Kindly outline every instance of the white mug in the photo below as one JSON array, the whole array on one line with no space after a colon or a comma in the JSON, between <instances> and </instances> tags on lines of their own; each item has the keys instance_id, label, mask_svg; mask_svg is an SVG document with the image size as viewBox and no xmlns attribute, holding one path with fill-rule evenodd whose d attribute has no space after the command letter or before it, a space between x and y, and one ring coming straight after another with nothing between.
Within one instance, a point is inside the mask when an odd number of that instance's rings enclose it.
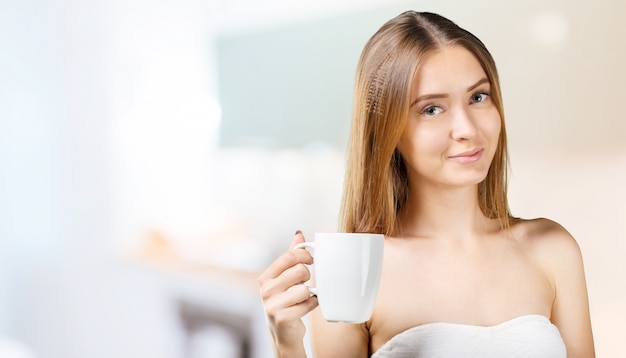
<instances>
[{"instance_id":1,"label":"white mug","mask_svg":"<svg viewBox=\"0 0 626 358\"><path fill-rule=\"evenodd\" d=\"M380 234L358 233L316 233L314 241L299 244L294 248L313 248L314 263L313 268L316 287L309 288L312 294L317 295L320 308L324 319L333 322L360 323L369 320L372 314L377 294L381 276L384 240L384 235Z\"/></svg>"}]
</instances>

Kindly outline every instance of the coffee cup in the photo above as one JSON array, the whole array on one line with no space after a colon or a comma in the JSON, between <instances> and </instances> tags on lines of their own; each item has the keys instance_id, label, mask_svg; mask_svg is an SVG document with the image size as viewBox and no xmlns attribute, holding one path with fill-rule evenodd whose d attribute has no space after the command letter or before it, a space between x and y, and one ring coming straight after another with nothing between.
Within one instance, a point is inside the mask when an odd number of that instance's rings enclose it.
<instances>
[{"instance_id":1,"label":"coffee cup","mask_svg":"<svg viewBox=\"0 0 626 358\"><path fill-rule=\"evenodd\" d=\"M369 320L372 314L378 291L381 276L384 240L384 235L380 234L360 233L315 233L314 242L299 243L295 248L310 248L314 257L313 271L315 287L309 287L310 292L317 296L322 315L325 320L333 322L360 323Z\"/></svg>"}]
</instances>

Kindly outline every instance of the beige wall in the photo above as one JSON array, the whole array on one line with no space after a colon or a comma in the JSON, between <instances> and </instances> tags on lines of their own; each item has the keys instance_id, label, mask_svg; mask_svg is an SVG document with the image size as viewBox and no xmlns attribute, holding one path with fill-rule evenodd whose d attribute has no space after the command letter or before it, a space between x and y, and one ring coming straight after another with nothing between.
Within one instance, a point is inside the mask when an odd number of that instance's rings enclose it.
<instances>
[{"instance_id":1,"label":"beige wall","mask_svg":"<svg viewBox=\"0 0 626 358\"><path fill-rule=\"evenodd\" d=\"M625 153L574 153L570 151L553 149L542 154L518 155L514 158L510 197L514 214L524 217L548 217L563 224L577 240L581 248L585 262L593 326L598 356L617 357L624 355L620 326L626 321L626 247L626 191L623 184L626 180L626 157Z\"/></svg>"}]
</instances>

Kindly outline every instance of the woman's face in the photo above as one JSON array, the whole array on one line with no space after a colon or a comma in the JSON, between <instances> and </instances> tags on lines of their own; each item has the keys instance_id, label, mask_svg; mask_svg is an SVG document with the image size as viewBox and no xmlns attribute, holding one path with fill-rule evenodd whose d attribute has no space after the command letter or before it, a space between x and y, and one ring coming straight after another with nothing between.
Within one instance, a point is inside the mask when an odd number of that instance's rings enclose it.
<instances>
[{"instance_id":1,"label":"woman's face","mask_svg":"<svg viewBox=\"0 0 626 358\"><path fill-rule=\"evenodd\" d=\"M485 178L497 147L501 124L500 115L491 97L491 87L486 75L477 59L467 50L461 46L453 45L429 53L424 59L413 80L411 92L411 103L406 127L398 144L398 149L406 163L410 180L415 184L454 187L478 184Z\"/></svg>"}]
</instances>

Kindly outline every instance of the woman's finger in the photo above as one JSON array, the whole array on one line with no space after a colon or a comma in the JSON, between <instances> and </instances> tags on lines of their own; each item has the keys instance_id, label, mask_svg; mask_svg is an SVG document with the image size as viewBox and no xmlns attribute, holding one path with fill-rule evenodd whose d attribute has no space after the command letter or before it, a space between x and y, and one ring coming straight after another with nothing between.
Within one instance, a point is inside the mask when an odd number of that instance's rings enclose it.
<instances>
[{"instance_id":1,"label":"woman's finger","mask_svg":"<svg viewBox=\"0 0 626 358\"><path fill-rule=\"evenodd\" d=\"M290 245L290 249L293 249L297 244L305 242L305 239L301 231L299 230L297 230L292 241Z\"/></svg>"},{"instance_id":2,"label":"woman's finger","mask_svg":"<svg viewBox=\"0 0 626 358\"><path fill-rule=\"evenodd\" d=\"M260 287L261 289L261 295L264 300L286 291L291 287L307 281L311 278L311 274L308 268L304 264L300 263L285 269L277 278L269 279L263 281Z\"/></svg>"},{"instance_id":3,"label":"woman's finger","mask_svg":"<svg viewBox=\"0 0 626 358\"><path fill-rule=\"evenodd\" d=\"M298 284L290 287L285 291L281 294L273 297L270 303L270 308L283 309L296 305L307 300L312 296L310 292L308 287L304 284Z\"/></svg>"},{"instance_id":4,"label":"woman's finger","mask_svg":"<svg viewBox=\"0 0 626 358\"><path fill-rule=\"evenodd\" d=\"M300 263L307 264L313 264L313 259L309 252L303 249L291 249L284 253L267 268L259 277L259 283L262 285L265 281L276 278L289 268ZM299 242L304 242L304 239L301 233L297 233L296 237L292 241L292 247Z\"/></svg>"},{"instance_id":5,"label":"woman's finger","mask_svg":"<svg viewBox=\"0 0 626 358\"><path fill-rule=\"evenodd\" d=\"M281 297L275 297L275 302L268 302L265 308L267 316L272 323L279 325L288 322L299 320L308 313L314 309L318 304L317 296L311 296L306 286L302 285L298 285L293 287L293 288L289 294L281 295Z\"/></svg>"}]
</instances>

